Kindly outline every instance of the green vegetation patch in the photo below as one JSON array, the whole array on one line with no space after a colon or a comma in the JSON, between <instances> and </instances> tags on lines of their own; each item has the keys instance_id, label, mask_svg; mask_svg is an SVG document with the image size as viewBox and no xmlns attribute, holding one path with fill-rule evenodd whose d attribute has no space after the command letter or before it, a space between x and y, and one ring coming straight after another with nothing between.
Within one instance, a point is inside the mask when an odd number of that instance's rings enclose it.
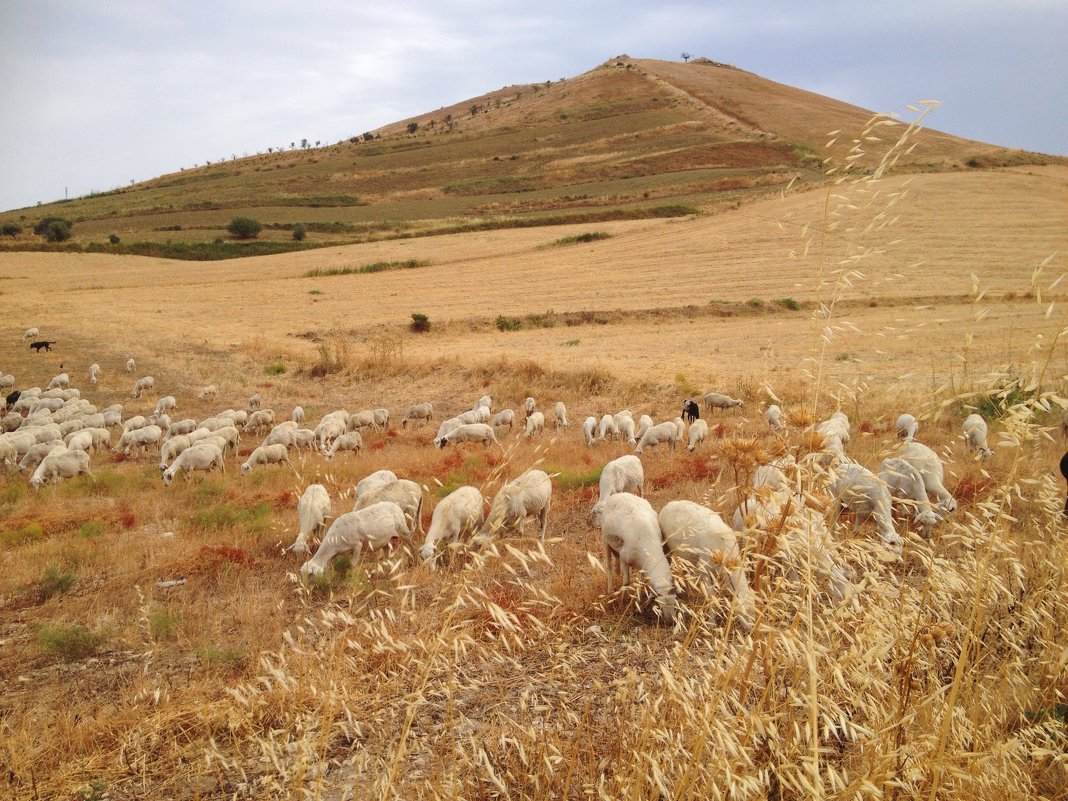
<instances>
[{"instance_id":1,"label":"green vegetation patch","mask_svg":"<svg viewBox=\"0 0 1068 801\"><path fill-rule=\"evenodd\" d=\"M583 243L587 243L611 238L611 234L607 232L598 231L596 232L588 232L573 236L569 236L557 239L552 244L558 246L563 246Z\"/></svg>"},{"instance_id":2,"label":"green vegetation patch","mask_svg":"<svg viewBox=\"0 0 1068 801\"><path fill-rule=\"evenodd\" d=\"M409 259L400 261L377 262L356 267L326 268L317 268L306 272L303 277L322 277L357 274L364 274L403 269L413 269L430 265L431 261L423 259Z\"/></svg>"},{"instance_id":3,"label":"green vegetation patch","mask_svg":"<svg viewBox=\"0 0 1068 801\"><path fill-rule=\"evenodd\" d=\"M85 658L95 653L101 644L103 637L90 631L82 624L62 624L52 625L44 624L37 628L35 634L38 645L47 654L57 656L69 661Z\"/></svg>"}]
</instances>

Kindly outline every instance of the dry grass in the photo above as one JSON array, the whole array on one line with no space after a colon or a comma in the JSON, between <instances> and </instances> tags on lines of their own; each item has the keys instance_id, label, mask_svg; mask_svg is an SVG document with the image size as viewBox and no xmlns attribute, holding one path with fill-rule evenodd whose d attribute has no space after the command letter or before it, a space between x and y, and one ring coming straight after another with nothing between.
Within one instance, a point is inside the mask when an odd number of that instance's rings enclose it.
<instances>
[{"instance_id":1,"label":"dry grass","mask_svg":"<svg viewBox=\"0 0 1068 801\"><path fill-rule=\"evenodd\" d=\"M155 398L130 403L121 364L131 353L186 415L200 418L258 392L280 413L301 402L312 421L327 411L432 401L440 415L465 409L483 392L513 409L528 395L567 403L574 427L531 441L505 432L505 450L431 449L432 428L367 433L363 455L327 463L315 454L295 457L293 466L161 486L153 458L94 457L94 476L33 492L20 475L0 474L2 771L11 797L250 798L1059 798L1066 787L1064 630L1068 629L1062 487L1051 474L1064 445L1054 441L1067 366L1053 262L1032 273L1065 235L1046 204L1066 200L1051 170L1041 175L923 176L902 208L892 252L890 233L827 235L804 256L804 213L819 222L823 201L811 192L712 221L617 224L609 241L567 250L577 261L554 267L544 232L522 231L447 238L417 277L381 274L331 279L348 287L336 298L306 295L307 253L210 273L190 264L159 285L159 263L50 255L0 260L0 270L20 283L10 300L10 343L31 323L64 344L52 355L8 350L3 366L24 382L42 383L63 364L101 363L105 376L85 394L100 406L124 400L129 414L151 408ZM947 483L961 507L928 541L910 532L902 559L886 558L869 527L835 526L833 550L855 572L856 602L833 605L808 549L795 550L797 571L783 570L781 531L751 531L742 539L749 569L760 578L755 629L739 631L723 598L688 593L677 629L657 626L643 590L606 594L598 533L589 515L598 467L630 449L623 443L581 445L581 418L625 408L661 419L676 415L685 381L751 399L742 409L710 419L714 433L695 454L658 448L644 455L647 496L655 506L688 497L729 516L757 464L786 451L796 456L815 507L819 480L806 427L840 407L853 421L849 455L872 468L896 446L892 421L904 409L921 418L920 437L947 458ZM357 479L385 466L426 486L425 524L444 488L471 483L489 497L500 482L535 464L558 473L547 542L512 537L486 552L459 551L437 572L402 555L335 569L310 589L295 581L300 559L284 550L295 535L294 501L309 482L323 483L343 512ZM459 331L465 321L493 312L529 314L580 308L609 263L618 276L597 306L649 309L649 285L669 287L657 302L670 310L694 301L693 281L718 297L837 299L825 318L785 309L747 317L680 316L515 332ZM998 453L982 465L965 456L958 434L963 411L1012 377L1036 392L1010 392L1008 413L992 425ZM999 176L1000 231L1018 250L972 251L995 205L972 194ZM912 263L930 222L916 207L943 210L928 262L895 279L886 262ZM863 364L803 360L821 351L820 336L848 342ZM771 434L754 400L770 391L786 412L787 433ZM458 329L410 337L397 331L415 309ZM858 295L880 301L926 294L942 298L928 308L849 305ZM411 258L411 243L401 250L338 254L338 263ZM280 355L304 369L265 377L262 363ZM74 314L86 301L67 289L90 284L92 315ZM311 379L319 347L337 368ZM213 402L194 400L206 382L220 386ZM987 286L1021 293L1013 300L982 293ZM960 216L938 192L960 192ZM1026 216L1034 228L1025 236L1010 233ZM163 314L163 298L184 310L181 317ZM743 257L722 245L751 241Z\"/></svg>"}]
</instances>

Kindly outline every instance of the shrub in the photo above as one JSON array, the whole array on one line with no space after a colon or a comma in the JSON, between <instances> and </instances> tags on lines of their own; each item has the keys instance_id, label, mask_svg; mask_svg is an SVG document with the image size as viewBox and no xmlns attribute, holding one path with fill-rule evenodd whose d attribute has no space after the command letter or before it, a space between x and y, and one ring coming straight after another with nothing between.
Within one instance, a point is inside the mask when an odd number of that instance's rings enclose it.
<instances>
[{"instance_id":1,"label":"shrub","mask_svg":"<svg viewBox=\"0 0 1068 801\"><path fill-rule=\"evenodd\" d=\"M102 640L102 636L92 633L81 624L59 625L53 626L45 624L37 628L36 633L37 644L48 654L60 656L69 661L87 657L96 652Z\"/></svg>"},{"instance_id":2,"label":"shrub","mask_svg":"<svg viewBox=\"0 0 1068 801\"><path fill-rule=\"evenodd\" d=\"M103 525L99 522L86 522L79 528L78 535L83 538L90 539L97 537L103 534Z\"/></svg>"},{"instance_id":3,"label":"shrub","mask_svg":"<svg viewBox=\"0 0 1068 801\"><path fill-rule=\"evenodd\" d=\"M158 609L152 611L149 616L149 629L152 637L156 640L169 640L174 638L177 632L179 621L178 617L169 611L164 609Z\"/></svg>"},{"instance_id":4,"label":"shrub","mask_svg":"<svg viewBox=\"0 0 1068 801\"><path fill-rule=\"evenodd\" d=\"M599 231L597 232L588 232L578 235L565 237L555 240L553 244L560 246L581 243L587 243L610 238L612 235L606 232Z\"/></svg>"},{"instance_id":5,"label":"shrub","mask_svg":"<svg viewBox=\"0 0 1068 801\"><path fill-rule=\"evenodd\" d=\"M429 331L431 326L428 316L421 313L412 313L411 318L410 329L414 332L420 333Z\"/></svg>"},{"instance_id":6,"label":"shrub","mask_svg":"<svg viewBox=\"0 0 1068 801\"><path fill-rule=\"evenodd\" d=\"M38 523L29 523L13 530L6 530L0 534L0 545L6 547L15 547L39 541L44 538L44 532L42 526Z\"/></svg>"},{"instance_id":7,"label":"shrub","mask_svg":"<svg viewBox=\"0 0 1068 801\"><path fill-rule=\"evenodd\" d=\"M306 226L302 223L298 223L294 228L292 234L293 239L297 241L303 241L306 236Z\"/></svg>"},{"instance_id":8,"label":"shrub","mask_svg":"<svg viewBox=\"0 0 1068 801\"><path fill-rule=\"evenodd\" d=\"M785 308L794 311L800 310L801 306L799 302L791 297L785 297L777 300L776 303Z\"/></svg>"},{"instance_id":9,"label":"shrub","mask_svg":"<svg viewBox=\"0 0 1068 801\"><path fill-rule=\"evenodd\" d=\"M256 238L262 229L262 224L258 221L252 218L244 217L236 217L232 219L227 228L230 234L239 239L249 239Z\"/></svg>"},{"instance_id":10,"label":"shrub","mask_svg":"<svg viewBox=\"0 0 1068 801\"><path fill-rule=\"evenodd\" d=\"M73 224L65 218L54 216L46 216L35 224L33 229L34 233L40 236L47 236L48 230L51 225L56 222L64 223L69 229Z\"/></svg>"},{"instance_id":11,"label":"shrub","mask_svg":"<svg viewBox=\"0 0 1068 801\"><path fill-rule=\"evenodd\" d=\"M0 230L0 233L5 236L17 237L23 230L20 225L13 223L5 223Z\"/></svg>"},{"instance_id":12,"label":"shrub","mask_svg":"<svg viewBox=\"0 0 1068 801\"><path fill-rule=\"evenodd\" d=\"M109 236L109 243L113 245L119 244L121 240L119 236L112 232Z\"/></svg>"},{"instance_id":13,"label":"shrub","mask_svg":"<svg viewBox=\"0 0 1068 801\"><path fill-rule=\"evenodd\" d=\"M52 220L45 229L44 235L47 241L52 242L62 242L68 240L72 235L72 228L70 222L63 220Z\"/></svg>"},{"instance_id":14,"label":"shrub","mask_svg":"<svg viewBox=\"0 0 1068 801\"><path fill-rule=\"evenodd\" d=\"M266 365L264 369L265 373L269 375L280 375L285 373L287 368L284 363L279 362L275 362Z\"/></svg>"},{"instance_id":15,"label":"shrub","mask_svg":"<svg viewBox=\"0 0 1068 801\"><path fill-rule=\"evenodd\" d=\"M64 593L70 589L76 581L76 577L74 573L61 567L57 562L51 562L45 568L37 586L39 602L43 602L55 595Z\"/></svg>"},{"instance_id":16,"label":"shrub","mask_svg":"<svg viewBox=\"0 0 1068 801\"><path fill-rule=\"evenodd\" d=\"M496 328L501 331L513 331L521 329L523 323L517 318L508 318L501 315L498 315L495 321Z\"/></svg>"}]
</instances>

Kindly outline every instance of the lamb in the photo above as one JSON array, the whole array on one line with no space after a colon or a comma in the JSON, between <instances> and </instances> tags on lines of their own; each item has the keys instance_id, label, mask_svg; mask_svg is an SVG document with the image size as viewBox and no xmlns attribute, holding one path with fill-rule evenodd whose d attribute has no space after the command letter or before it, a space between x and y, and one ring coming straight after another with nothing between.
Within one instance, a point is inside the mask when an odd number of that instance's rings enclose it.
<instances>
[{"instance_id":1,"label":"lamb","mask_svg":"<svg viewBox=\"0 0 1068 801\"><path fill-rule=\"evenodd\" d=\"M615 422L614 416L608 414L604 414L599 421L598 430L598 439L603 440L610 436L614 437L619 435L618 427Z\"/></svg>"},{"instance_id":2,"label":"lamb","mask_svg":"<svg viewBox=\"0 0 1068 801\"><path fill-rule=\"evenodd\" d=\"M529 416L535 411L536 405L536 400L532 397L527 397L524 402L524 408L525 416Z\"/></svg>"},{"instance_id":3,"label":"lamb","mask_svg":"<svg viewBox=\"0 0 1068 801\"><path fill-rule=\"evenodd\" d=\"M918 432L919 424L914 416L907 413L903 413L897 419L895 423L895 428L898 437L908 440L913 440Z\"/></svg>"},{"instance_id":4,"label":"lamb","mask_svg":"<svg viewBox=\"0 0 1068 801\"><path fill-rule=\"evenodd\" d=\"M271 409L260 409L250 414L247 419L244 428L247 432L257 432L263 428L267 428L273 425L275 417L275 412Z\"/></svg>"},{"instance_id":5,"label":"lamb","mask_svg":"<svg viewBox=\"0 0 1068 801\"><path fill-rule=\"evenodd\" d=\"M434 562L437 543L447 539L450 544L456 544L461 538L467 536L480 527L483 521L483 511L484 501L480 492L476 487L462 486L452 492L438 503L434 510L426 539L420 549L420 557L432 566Z\"/></svg>"},{"instance_id":6,"label":"lamb","mask_svg":"<svg viewBox=\"0 0 1068 801\"><path fill-rule=\"evenodd\" d=\"M81 474L92 476L89 465L90 461L89 454L83 451L72 451L57 448L45 456L31 477L30 483L35 489L40 487L43 483L56 482L60 478L71 478Z\"/></svg>"},{"instance_id":7,"label":"lamb","mask_svg":"<svg viewBox=\"0 0 1068 801\"><path fill-rule=\"evenodd\" d=\"M162 435L162 429L155 425L149 425L142 428L137 428L124 432L119 441L113 449L113 452L123 451L125 456L130 456L135 449L146 449L151 445L159 445Z\"/></svg>"},{"instance_id":8,"label":"lamb","mask_svg":"<svg viewBox=\"0 0 1068 801\"><path fill-rule=\"evenodd\" d=\"M407 410L401 422L402 428L406 428L409 421L417 421L422 425L432 419L433 413L433 407L431 403L421 403L410 406Z\"/></svg>"},{"instance_id":9,"label":"lamb","mask_svg":"<svg viewBox=\"0 0 1068 801\"><path fill-rule=\"evenodd\" d=\"M569 428L570 424L567 418L566 406L562 401L558 401L554 406L555 422L555 427Z\"/></svg>"},{"instance_id":10,"label":"lamb","mask_svg":"<svg viewBox=\"0 0 1068 801\"><path fill-rule=\"evenodd\" d=\"M297 513L299 525L298 536L289 549L294 553L305 554L309 552L308 544L308 538L313 535L318 535L325 527L325 520L331 513L331 500L325 487L320 484L311 484L306 489L297 503Z\"/></svg>"},{"instance_id":11,"label":"lamb","mask_svg":"<svg viewBox=\"0 0 1068 801\"><path fill-rule=\"evenodd\" d=\"M587 445L590 446L594 445L597 425L597 418L593 416L588 416L583 423L583 433Z\"/></svg>"},{"instance_id":12,"label":"lamb","mask_svg":"<svg viewBox=\"0 0 1068 801\"><path fill-rule=\"evenodd\" d=\"M480 528L478 537L482 539L509 529L518 529L520 536L524 535L525 521L527 516L537 516L540 524L540 538L544 541L547 528L548 517L551 505L552 485L549 476L541 469L532 469L525 472L501 488L494 497L488 515Z\"/></svg>"},{"instance_id":13,"label":"lamb","mask_svg":"<svg viewBox=\"0 0 1068 801\"><path fill-rule=\"evenodd\" d=\"M526 422L524 436L531 437L542 433L544 426L544 414L541 412L534 412L526 418Z\"/></svg>"},{"instance_id":14,"label":"lamb","mask_svg":"<svg viewBox=\"0 0 1068 801\"><path fill-rule=\"evenodd\" d=\"M67 388L69 385L69 374L65 373L60 373L52 378L45 391L56 388L63 389Z\"/></svg>"},{"instance_id":15,"label":"lamb","mask_svg":"<svg viewBox=\"0 0 1068 801\"><path fill-rule=\"evenodd\" d=\"M421 519L423 502L422 488L416 482L405 479L400 479L365 492L357 497L353 508L354 512L381 501L389 501L398 505L402 510L409 521L409 530L413 535L417 532L424 533Z\"/></svg>"},{"instance_id":16,"label":"lamb","mask_svg":"<svg viewBox=\"0 0 1068 801\"><path fill-rule=\"evenodd\" d=\"M700 418L700 412L698 404L691 399L685 399L682 405L682 417L686 422L691 423Z\"/></svg>"},{"instance_id":17,"label":"lamb","mask_svg":"<svg viewBox=\"0 0 1068 801\"><path fill-rule=\"evenodd\" d=\"M636 493L639 497L643 497L644 473L643 467L639 458L633 455L624 455L607 463L602 470L599 481L599 499L591 511L596 514L602 509L609 498L618 493L623 492Z\"/></svg>"},{"instance_id":18,"label":"lamb","mask_svg":"<svg viewBox=\"0 0 1068 801\"><path fill-rule=\"evenodd\" d=\"M706 587L711 594L712 586L710 574L716 574L729 585L735 602L737 619L744 630L751 631L755 617L754 595L748 584L736 535L717 513L687 499L668 502L661 510L658 519L665 551L670 555L677 555L699 567Z\"/></svg>"},{"instance_id":19,"label":"lamb","mask_svg":"<svg viewBox=\"0 0 1068 801\"><path fill-rule=\"evenodd\" d=\"M195 470L209 471L217 467L225 473L225 464L222 450L216 445L211 443L202 442L190 446L180 453L162 474L163 485L169 486L178 473L185 473L187 478L189 473Z\"/></svg>"},{"instance_id":20,"label":"lamb","mask_svg":"<svg viewBox=\"0 0 1068 801\"><path fill-rule=\"evenodd\" d=\"M336 438L331 445L330 449L324 453L324 458L330 460L339 452L344 451L355 452L358 456L363 448L362 437L358 431L353 431L344 434Z\"/></svg>"},{"instance_id":21,"label":"lamb","mask_svg":"<svg viewBox=\"0 0 1068 801\"><path fill-rule=\"evenodd\" d=\"M898 452L897 456L909 463L918 471L923 480L926 492L935 495L939 508L946 512L956 511L957 502L944 486L944 468L942 460L927 446L914 440L905 443Z\"/></svg>"},{"instance_id":22,"label":"lamb","mask_svg":"<svg viewBox=\"0 0 1068 801\"><path fill-rule=\"evenodd\" d=\"M505 409L495 414L491 421L491 425L495 428L501 428L505 426L512 430L514 424L515 414L513 410L509 409Z\"/></svg>"},{"instance_id":23,"label":"lamb","mask_svg":"<svg viewBox=\"0 0 1068 801\"><path fill-rule=\"evenodd\" d=\"M36 327L27 328L22 337L23 340L32 339L39 336L39 329Z\"/></svg>"},{"instance_id":24,"label":"lamb","mask_svg":"<svg viewBox=\"0 0 1068 801\"><path fill-rule=\"evenodd\" d=\"M439 441L439 447L443 448L450 443L471 442L481 442L487 447L492 443L503 449L496 437L492 427L483 423L471 424L461 425L441 437Z\"/></svg>"},{"instance_id":25,"label":"lamb","mask_svg":"<svg viewBox=\"0 0 1068 801\"><path fill-rule=\"evenodd\" d=\"M96 385L101 372L100 364L94 363L89 366L88 375L91 384Z\"/></svg>"},{"instance_id":26,"label":"lamb","mask_svg":"<svg viewBox=\"0 0 1068 801\"><path fill-rule=\"evenodd\" d=\"M706 421L698 419L691 423L689 430L689 442L687 450L692 452L701 442L705 440L708 434L708 426Z\"/></svg>"},{"instance_id":27,"label":"lamb","mask_svg":"<svg viewBox=\"0 0 1068 801\"><path fill-rule=\"evenodd\" d=\"M973 413L966 418L963 423L964 438L967 451L977 450L979 457L984 459L993 457L994 451L987 444L988 427L986 421L981 415Z\"/></svg>"},{"instance_id":28,"label":"lamb","mask_svg":"<svg viewBox=\"0 0 1068 801\"><path fill-rule=\"evenodd\" d=\"M288 456L288 449L283 445L258 446L251 454L248 460L239 467L242 474L247 474L256 466L260 465L275 464L283 464L287 466L291 466Z\"/></svg>"},{"instance_id":29,"label":"lamb","mask_svg":"<svg viewBox=\"0 0 1068 801\"><path fill-rule=\"evenodd\" d=\"M717 409L727 409L739 407L743 406L743 401L738 399L734 399L727 395L715 392L708 392L703 398L706 409L710 411Z\"/></svg>"},{"instance_id":30,"label":"lamb","mask_svg":"<svg viewBox=\"0 0 1068 801\"><path fill-rule=\"evenodd\" d=\"M174 396L164 396L158 401L153 414L157 416L166 413L177 410L177 402Z\"/></svg>"},{"instance_id":31,"label":"lamb","mask_svg":"<svg viewBox=\"0 0 1068 801\"><path fill-rule=\"evenodd\" d=\"M839 514L842 508L849 508L855 515L855 530L862 522L870 517L874 519L876 529L885 545L899 551L904 542L894 529L891 513L891 499L887 485L869 470L853 461L838 467L830 488L836 500Z\"/></svg>"},{"instance_id":32,"label":"lamb","mask_svg":"<svg viewBox=\"0 0 1068 801\"><path fill-rule=\"evenodd\" d=\"M131 393L131 397L140 398L145 390L154 387L154 377L150 376L144 376L136 381Z\"/></svg>"},{"instance_id":33,"label":"lamb","mask_svg":"<svg viewBox=\"0 0 1068 801\"><path fill-rule=\"evenodd\" d=\"M321 574L336 555L351 550L353 561L359 560L362 550L377 551L387 548L394 538L401 538L414 553L414 546L402 510L394 503L383 501L360 510L341 514L331 525L314 556L301 566L301 575L304 580Z\"/></svg>"},{"instance_id":34,"label":"lamb","mask_svg":"<svg viewBox=\"0 0 1068 801\"><path fill-rule=\"evenodd\" d=\"M765 410L764 419L771 428L776 431L783 431L785 428L782 418L782 410L778 405L772 404Z\"/></svg>"},{"instance_id":35,"label":"lamb","mask_svg":"<svg viewBox=\"0 0 1068 801\"><path fill-rule=\"evenodd\" d=\"M127 360L124 368L126 373L133 373L135 369L136 365L135 361L132 357Z\"/></svg>"},{"instance_id":36,"label":"lamb","mask_svg":"<svg viewBox=\"0 0 1068 801\"><path fill-rule=\"evenodd\" d=\"M673 451L679 436L679 430L674 422L669 421L649 427L642 436L635 449L635 454L641 454L646 447L652 447L667 442Z\"/></svg>"},{"instance_id":37,"label":"lamb","mask_svg":"<svg viewBox=\"0 0 1068 801\"><path fill-rule=\"evenodd\" d=\"M887 487L892 499L901 499L911 508L913 521L921 526L925 537L930 537L934 526L941 522L941 517L935 513L931 507L923 479L918 470L905 460L897 457L889 457L882 462L878 476Z\"/></svg>"},{"instance_id":38,"label":"lamb","mask_svg":"<svg viewBox=\"0 0 1068 801\"><path fill-rule=\"evenodd\" d=\"M305 419L305 413L301 405L296 405L291 413L291 420L299 425L303 423Z\"/></svg>"},{"instance_id":39,"label":"lamb","mask_svg":"<svg viewBox=\"0 0 1068 801\"><path fill-rule=\"evenodd\" d=\"M669 565L662 545L660 525L657 515L647 500L628 493L620 493L610 497L597 514L608 575L608 590L612 592L616 570L621 570L623 585L630 585L631 568L641 568L657 597L658 611L666 622L673 623L676 609L675 589Z\"/></svg>"},{"instance_id":40,"label":"lamb","mask_svg":"<svg viewBox=\"0 0 1068 801\"><path fill-rule=\"evenodd\" d=\"M202 400L216 396L218 391L216 385L210 384L203 387L198 394L198 399Z\"/></svg>"},{"instance_id":41,"label":"lamb","mask_svg":"<svg viewBox=\"0 0 1068 801\"><path fill-rule=\"evenodd\" d=\"M257 393L249 397L247 403L247 408L250 410L259 409L261 405L262 401L261 396Z\"/></svg>"},{"instance_id":42,"label":"lamb","mask_svg":"<svg viewBox=\"0 0 1068 801\"><path fill-rule=\"evenodd\" d=\"M354 490L354 495L358 499L365 494L373 491L381 487L398 481L399 479L393 471L386 469L380 469L360 480L357 484Z\"/></svg>"},{"instance_id":43,"label":"lamb","mask_svg":"<svg viewBox=\"0 0 1068 801\"><path fill-rule=\"evenodd\" d=\"M191 442L188 436L184 435L177 435L166 440L161 446L160 451L160 462L159 467L162 473L166 469L180 453L190 447L195 442Z\"/></svg>"}]
</instances>

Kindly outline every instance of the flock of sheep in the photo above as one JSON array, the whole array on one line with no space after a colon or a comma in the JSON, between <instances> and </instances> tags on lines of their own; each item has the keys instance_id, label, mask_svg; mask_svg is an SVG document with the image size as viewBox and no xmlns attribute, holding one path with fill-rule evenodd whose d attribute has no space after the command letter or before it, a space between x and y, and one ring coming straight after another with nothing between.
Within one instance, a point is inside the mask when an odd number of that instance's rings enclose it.
<instances>
[{"instance_id":1,"label":"flock of sheep","mask_svg":"<svg viewBox=\"0 0 1068 801\"><path fill-rule=\"evenodd\" d=\"M693 562L711 591L716 579L730 590L734 618L744 629L753 626L756 603L747 582L742 545L748 532L775 532L779 562L786 571L799 570L795 555L812 554L816 574L839 603L853 596L852 572L838 557L823 505L853 512L857 525L870 518L885 548L899 554L903 543L894 509L902 510L926 535L957 506L944 484L944 466L936 452L916 439L920 425L912 415L902 414L895 425L904 444L874 472L849 458L850 421L839 411L814 427L822 447L799 464L789 455L758 468L752 477L752 490L727 524L716 512L689 500L668 501L658 513L644 497L644 470L640 457L646 449L665 444L672 449L685 440L691 452L709 435L696 402L687 400L681 416L657 424L646 414L635 421L630 411L586 417L581 428L587 445L612 438L629 443L635 452L606 462L600 474L599 498L591 510L599 525L610 581L618 570L627 585L632 570L642 570L656 596L658 611L667 621L675 618L676 590L668 554ZM0 426L0 462L28 474L33 487L90 472L90 454L105 447L133 458L150 448L157 449L163 484L195 471L226 470L226 456L237 454L242 436L266 434L239 469L243 474L263 465L288 465L291 449L317 451L328 461L344 451L360 453L363 431L384 429L391 419L388 409L328 412L313 428L304 428L304 410L299 406L282 422L253 395L244 410L227 409L204 420L172 419L179 409L175 396L161 396L152 414L124 418L121 404L97 410L62 373L47 385L11 393ZM527 517L537 517L540 537L545 538L552 496L552 476L533 468L503 485L487 507L478 487L460 486L437 503L419 549L413 537L422 533L423 487L388 470L377 471L356 484L354 510L338 515L327 529L333 503L322 484L309 485L296 505L300 532L290 551L307 555L312 536L322 536L318 548L300 569L305 578L319 574L341 552L379 551L399 539L426 564L434 566L443 545L467 542L476 547L504 531L522 528ZM483 395L470 409L440 423L432 443L440 448L469 442L500 446L496 431L515 425L517 414L509 409L494 413L492 399ZM971 414L963 424L964 441L983 458L993 455L984 418ZM522 409L525 436L536 437L547 423L534 398L527 398ZM400 422L403 428L427 425L435 416L431 403L410 405ZM716 392L702 398L707 410L735 408L743 402ZM772 405L763 416L774 431L785 429L781 408ZM571 427L563 402L554 404L552 420L559 429ZM135 382L131 394L135 398L155 385L150 375ZM817 487L802 487L801 474L817 476ZM102 371L93 363L87 374L94 385ZM213 384L199 392L201 400L216 396ZM1 376L0 383L11 388L13 376Z\"/></svg>"}]
</instances>

